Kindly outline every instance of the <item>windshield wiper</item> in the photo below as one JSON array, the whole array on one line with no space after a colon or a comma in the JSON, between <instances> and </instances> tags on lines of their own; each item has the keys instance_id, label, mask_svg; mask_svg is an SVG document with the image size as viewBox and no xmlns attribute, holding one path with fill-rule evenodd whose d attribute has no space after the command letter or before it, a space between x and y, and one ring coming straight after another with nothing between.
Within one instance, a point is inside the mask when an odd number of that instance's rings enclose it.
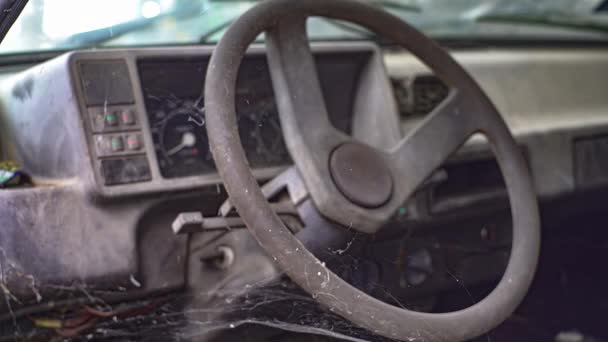
<instances>
[{"instance_id":1,"label":"windshield wiper","mask_svg":"<svg viewBox=\"0 0 608 342\"><path fill-rule=\"evenodd\" d=\"M410 12L419 13L423 11L420 7L410 4L404 4L399 1L389 0L373 0L371 1L367 1L369 4L382 7L386 9L390 9L399 11L404 12Z\"/></svg>"},{"instance_id":2,"label":"windshield wiper","mask_svg":"<svg viewBox=\"0 0 608 342\"><path fill-rule=\"evenodd\" d=\"M140 18L110 26L90 31L74 34L58 44L59 47L93 47L98 46L106 42L132 32L141 30L153 25L167 18L174 18L181 19L196 16L201 16L213 9L213 5L202 13L196 6L178 8L178 10L161 14L151 18ZM409 4L405 4L395 0L368 0L367 3L376 6L396 11L414 13L420 13L422 8ZM239 16L239 14L209 29L199 36L199 43L209 43L214 35L227 29ZM327 19L328 23L343 30L356 33L366 39L372 39L376 40L376 36L372 33L362 28L329 19ZM245 3L255 3L260 0L244 0Z\"/></svg>"},{"instance_id":3,"label":"windshield wiper","mask_svg":"<svg viewBox=\"0 0 608 342\"><path fill-rule=\"evenodd\" d=\"M164 15L160 15L153 18L141 18L114 25L94 30L71 35L63 41L58 44L59 46L64 47L78 46L79 47L93 47L120 36L124 34L145 28L155 23L164 17Z\"/></svg>"},{"instance_id":4,"label":"windshield wiper","mask_svg":"<svg viewBox=\"0 0 608 342\"><path fill-rule=\"evenodd\" d=\"M61 47L70 47L74 46L83 47L94 47L121 36L128 33L140 30L155 24L160 21L166 18L185 18L201 14L200 10L194 6L190 7L186 6L170 12L160 14L151 18L139 18L121 23L90 31L75 34L70 36L57 45Z\"/></svg>"},{"instance_id":5,"label":"windshield wiper","mask_svg":"<svg viewBox=\"0 0 608 342\"><path fill-rule=\"evenodd\" d=\"M480 16L476 18L476 22L515 24L522 24L569 29L589 32L608 33L608 22L603 22L599 20L595 20L589 17L581 16L569 17L557 15L537 14L489 14Z\"/></svg>"},{"instance_id":6,"label":"windshield wiper","mask_svg":"<svg viewBox=\"0 0 608 342\"><path fill-rule=\"evenodd\" d=\"M337 20L321 17L323 19L329 24L342 30L355 33L363 38L377 41L383 43L384 41L379 38L372 32L362 27ZM413 5L406 4L393 0L369 0L365 2L371 5L402 12L413 13L422 13L422 8ZM201 34L199 39L199 43L203 44L211 42L211 38L218 33L227 29L239 16L233 17L215 26ZM243 2L255 3L260 0L247 0Z\"/></svg>"},{"instance_id":7,"label":"windshield wiper","mask_svg":"<svg viewBox=\"0 0 608 342\"><path fill-rule=\"evenodd\" d=\"M341 30L345 31L352 32L358 35L363 39L372 40L382 43L384 42L374 33L356 25L332 19L321 17L325 21L329 24ZM212 42L211 38L218 33L226 30L238 17L225 21L205 32L201 35L199 39L199 43L203 44Z\"/></svg>"},{"instance_id":8,"label":"windshield wiper","mask_svg":"<svg viewBox=\"0 0 608 342\"><path fill-rule=\"evenodd\" d=\"M363 28L354 25L339 21L331 19L326 18L322 18L329 24L342 30L356 33L356 34L361 36L362 38L376 40L377 36L371 32ZM209 43L214 35L227 29L238 17L223 22L207 31L200 36L199 41L202 44Z\"/></svg>"}]
</instances>

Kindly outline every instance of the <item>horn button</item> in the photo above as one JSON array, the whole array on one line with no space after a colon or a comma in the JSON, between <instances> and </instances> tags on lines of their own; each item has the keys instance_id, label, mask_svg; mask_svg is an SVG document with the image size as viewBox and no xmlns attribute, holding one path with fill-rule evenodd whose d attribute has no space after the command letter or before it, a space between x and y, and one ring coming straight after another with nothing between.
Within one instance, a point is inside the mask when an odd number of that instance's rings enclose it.
<instances>
[{"instance_id":1,"label":"horn button","mask_svg":"<svg viewBox=\"0 0 608 342\"><path fill-rule=\"evenodd\" d=\"M389 200L392 194L393 188L393 182L390 170L386 165L382 157L371 147L358 143L349 142L339 146L331 153L329 164L332 178L335 185L346 198L357 205L368 208L376 208L381 206Z\"/></svg>"}]
</instances>

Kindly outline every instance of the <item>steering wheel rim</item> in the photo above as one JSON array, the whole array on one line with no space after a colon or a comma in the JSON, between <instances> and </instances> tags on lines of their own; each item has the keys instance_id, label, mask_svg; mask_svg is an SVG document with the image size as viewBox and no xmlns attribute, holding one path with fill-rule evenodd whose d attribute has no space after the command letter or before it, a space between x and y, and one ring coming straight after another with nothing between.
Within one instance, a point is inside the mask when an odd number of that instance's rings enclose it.
<instances>
[{"instance_id":1,"label":"steering wheel rim","mask_svg":"<svg viewBox=\"0 0 608 342\"><path fill-rule=\"evenodd\" d=\"M505 123L480 87L452 57L429 38L391 14L364 4L347 0L270 0L257 5L238 19L223 36L213 54L208 68L204 92L208 139L214 159L231 201L254 237L293 281L299 285L319 302L350 321L375 333L393 339L435 341L462 341L482 335L506 319L523 299L532 281L537 264L540 245L540 223L537 204L530 175L520 150ZM459 311L437 314L414 312L384 303L358 290L337 276L303 246L271 209L249 167L238 133L235 105L235 92L238 69L248 47L261 32L270 32L291 18L306 18L312 16L321 16L349 21L366 27L377 33L388 37L409 50L444 79L460 85L463 94L476 100L472 108L480 115L473 115L478 125L475 131L486 133L502 171L509 195L513 220L513 242L508 266L499 284L487 297L470 307Z\"/></svg>"}]
</instances>

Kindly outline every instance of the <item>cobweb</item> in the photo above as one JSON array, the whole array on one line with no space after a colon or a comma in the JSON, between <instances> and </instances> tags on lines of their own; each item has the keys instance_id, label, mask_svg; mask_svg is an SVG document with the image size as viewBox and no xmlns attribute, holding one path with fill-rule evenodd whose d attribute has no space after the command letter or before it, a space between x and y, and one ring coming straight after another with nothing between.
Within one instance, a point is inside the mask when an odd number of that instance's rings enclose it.
<instances>
[{"instance_id":1,"label":"cobweb","mask_svg":"<svg viewBox=\"0 0 608 342\"><path fill-rule=\"evenodd\" d=\"M336 314L321 307L315 300L286 278L281 279L265 285L254 287L243 293L224 293L218 296L220 304L216 307L221 308L222 314L215 319L189 322L192 326L186 327L188 332L184 335L190 338L216 330L246 328L253 325L274 329L269 334L279 335L283 332L300 333L326 337L337 340L352 341L390 341L371 334L365 330L354 325ZM185 313L189 316L194 317L201 316L195 312ZM241 332L232 333L228 332L223 333L230 336Z\"/></svg>"},{"instance_id":2,"label":"cobweb","mask_svg":"<svg viewBox=\"0 0 608 342\"><path fill-rule=\"evenodd\" d=\"M129 304L133 307L154 307L153 311L127 317L121 314L109 315L100 319L93 325L74 336L63 337L55 331L36 327L33 323L36 316L23 317L13 322L0 322L0 341L30 340L53 341L233 341L291 341L300 334L303 341L389 341L354 325L336 314L323 308L311 297L284 276L269 283L232 290L220 290L213 293L184 294L175 294L168 297L156 298ZM118 307L107 304L100 304L93 307L100 312L110 312Z\"/></svg>"}]
</instances>

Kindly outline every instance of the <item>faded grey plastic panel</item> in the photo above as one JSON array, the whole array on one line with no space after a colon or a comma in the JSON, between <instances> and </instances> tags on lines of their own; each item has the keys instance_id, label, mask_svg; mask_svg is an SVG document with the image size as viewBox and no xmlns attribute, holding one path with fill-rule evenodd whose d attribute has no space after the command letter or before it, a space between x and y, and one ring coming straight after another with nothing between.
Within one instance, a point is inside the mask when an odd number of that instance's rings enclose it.
<instances>
[{"instance_id":1,"label":"faded grey plastic panel","mask_svg":"<svg viewBox=\"0 0 608 342\"><path fill-rule=\"evenodd\" d=\"M575 181L573 161L573 144L575 139L608 133L608 97L605 92L608 87L608 49L561 49L555 48L539 49L529 48L513 49L487 48L489 49L453 51L453 57L467 69L488 95L503 116L519 143L526 148L537 192L541 197L552 197L573 192L575 188ZM401 51L385 53L385 60L390 76L396 78L428 73L428 69L409 53ZM461 153L487 150L487 146L482 139L472 139ZM402 121L402 129L406 131L417 124L417 120Z\"/></svg>"},{"instance_id":2,"label":"faded grey plastic panel","mask_svg":"<svg viewBox=\"0 0 608 342\"><path fill-rule=\"evenodd\" d=\"M79 110L70 77L69 63L70 55L63 55L4 79L0 87L0 95L2 110L0 135L3 140L4 152L7 157L18 162L39 183L48 183L60 185L89 182L93 179L88 162L89 157Z\"/></svg>"}]
</instances>

